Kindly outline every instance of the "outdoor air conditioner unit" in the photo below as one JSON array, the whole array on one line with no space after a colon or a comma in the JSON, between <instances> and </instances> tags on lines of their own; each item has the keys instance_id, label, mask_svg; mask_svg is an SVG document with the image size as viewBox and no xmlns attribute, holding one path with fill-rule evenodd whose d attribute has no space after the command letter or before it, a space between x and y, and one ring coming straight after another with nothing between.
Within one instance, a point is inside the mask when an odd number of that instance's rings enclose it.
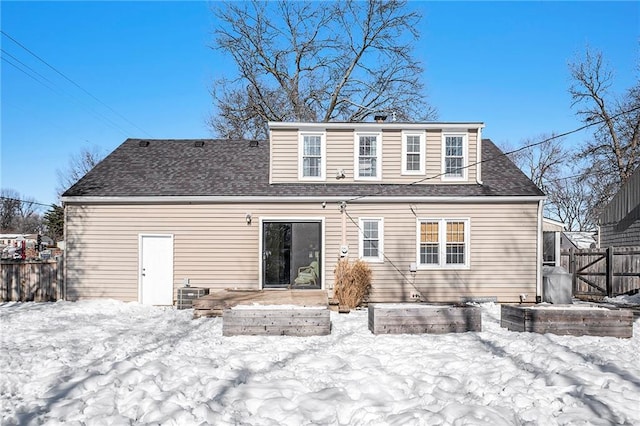
<instances>
[{"instance_id":1,"label":"outdoor air conditioner unit","mask_svg":"<svg viewBox=\"0 0 640 426\"><path fill-rule=\"evenodd\" d=\"M191 309L193 301L198 298L209 294L209 288L186 287L178 288L177 309Z\"/></svg>"}]
</instances>

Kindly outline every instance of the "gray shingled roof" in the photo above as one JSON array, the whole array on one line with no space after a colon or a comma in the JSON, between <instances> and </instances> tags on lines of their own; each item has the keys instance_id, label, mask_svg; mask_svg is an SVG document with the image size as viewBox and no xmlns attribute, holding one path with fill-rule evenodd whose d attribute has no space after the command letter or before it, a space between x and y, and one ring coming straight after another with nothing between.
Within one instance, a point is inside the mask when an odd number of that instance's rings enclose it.
<instances>
[{"instance_id":1,"label":"gray shingled roof","mask_svg":"<svg viewBox=\"0 0 640 426\"><path fill-rule=\"evenodd\" d=\"M482 140L482 174L483 184L439 184L419 185L397 184L355 184L335 183L328 180L323 184L311 183L269 184L269 142L261 142L256 146L244 140L151 140L128 139L75 184L64 193L63 197L208 196L328 196L350 197L365 196L511 196L542 196L542 192L488 139Z\"/></svg>"}]
</instances>

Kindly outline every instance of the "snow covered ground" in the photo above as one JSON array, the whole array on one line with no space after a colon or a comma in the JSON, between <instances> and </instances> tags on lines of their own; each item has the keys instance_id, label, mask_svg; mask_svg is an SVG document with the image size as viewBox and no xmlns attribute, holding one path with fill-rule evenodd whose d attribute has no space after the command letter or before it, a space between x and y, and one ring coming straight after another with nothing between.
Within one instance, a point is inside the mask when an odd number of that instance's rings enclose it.
<instances>
[{"instance_id":1,"label":"snow covered ground","mask_svg":"<svg viewBox=\"0 0 640 426\"><path fill-rule=\"evenodd\" d=\"M0 412L2 424L80 424L103 425L139 424L290 425L321 424L368 425L473 425L640 424L640 319L634 322L634 338L577 337L508 332L499 326L499 305L482 304L483 332L441 335L373 335L368 331L366 310L331 316L333 329L330 336L300 337L222 337L222 318L192 320L192 311L148 307L133 303L109 301L41 303L0 303Z\"/></svg>"}]
</instances>

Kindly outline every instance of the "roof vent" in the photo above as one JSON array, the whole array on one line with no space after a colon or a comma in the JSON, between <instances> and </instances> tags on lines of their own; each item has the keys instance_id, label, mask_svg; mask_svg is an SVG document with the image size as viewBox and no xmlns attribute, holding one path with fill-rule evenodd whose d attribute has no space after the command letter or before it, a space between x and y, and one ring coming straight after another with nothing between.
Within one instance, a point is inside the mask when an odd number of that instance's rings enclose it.
<instances>
[{"instance_id":1,"label":"roof vent","mask_svg":"<svg viewBox=\"0 0 640 426\"><path fill-rule=\"evenodd\" d=\"M204 141L195 141L194 146L197 147L203 147L204 145Z\"/></svg>"},{"instance_id":2,"label":"roof vent","mask_svg":"<svg viewBox=\"0 0 640 426\"><path fill-rule=\"evenodd\" d=\"M139 143L139 147L145 147L149 146L149 141L145 140L140 140Z\"/></svg>"},{"instance_id":3,"label":"roof vent","mask_svg":"<svg viewBox=\"0 0 640 426\"><path fill-rule=\"evenodd\" d=\"M386 121L387 117L386 115L376 115L375 117L374 115L374 119L377 123L381 123L385 121Z\"/></svg>"},{"instance_id":4,"label":"roof vent","mask_svg":"<svg viewBox=\"0 0 640 426\"><path fill-rule=\"evenodd\" d=\"M249 142L249 146L252 147L258 147L259 145L259 141L257 140L250 140Z\"/></svg>"}]
</instances>

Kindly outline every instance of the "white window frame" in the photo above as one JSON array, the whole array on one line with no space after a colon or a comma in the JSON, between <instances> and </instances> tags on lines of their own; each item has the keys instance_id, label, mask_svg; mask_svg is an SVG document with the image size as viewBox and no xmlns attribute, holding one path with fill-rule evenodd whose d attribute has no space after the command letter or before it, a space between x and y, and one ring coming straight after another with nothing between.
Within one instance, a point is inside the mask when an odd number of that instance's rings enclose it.
<instances>
[{"instance_id":1,"label":"white window frame","mask_svg":"<svg viewBox=\"0 0 640 426\"><path fill-rule=\"evenodd\" d=\"M402 131L402 175L425 175L426 150L426 137L425 132L407 131ZM407 158L408 154L416 154L408 152L407 145L407 138L410 136L419 136L420 139L419 144L419 161L420 166L419 170L409 170Z\"/></svg>"},{"instance_id":2,"label":"white window frame","mask_svg":"<svg viewBox=\"0 0 640 426\"><path fill-rule=\"evenodd\" d=\"M442 173L441 180L446 181L464 181L468 180L468 166L469 162L468 155L468 133L456 133L446 132L442 134L442 141L441 145L442 157L441 163L442 169ZM463 149L462 158L462 165L461 176L457 176L447 175L446 168L446 162L447 158L446 151L446 141L447 137L462 137L462 151Z\"/></svg>"},{"instance_id":3,"label":"white window frame","mask_svg":"<svg viewBox=\"0 0 640 426\"><path fill-rule=\"evenodd\" d=\"M354 180L365 180L380 181L382 178L382 132L371 131L373 132L354 132ZM372 136L376 137L376 176L360 176L359 159L360 159L359 150L361 136Z\"/></svg>"},{"instance_id":4,"label":"white window frame","mask_svg":"<svg viewBox=\"0 0 640 426\"><path fill-rule=\"evenodd\" d=\"M380 263L384 261L384 219L379 217L363 217L359 219L359 239L359 258L365 261L375 263ZM364 256L364 222L378 222L378 256Z\"/></svg>"},{"instance_id":5,"label":"white window frame","mask_svg":"<svg viewBox=\"0 0 640 426\"><path fill-rule=\"evenodd\" d=\"M298 176L299 180L310 181L326 181L326 132L316 131L303 131L299 132L298 143ZM304 142L305 136L320 136L321 139L320 176L304 176Z\"/></svg>"},{"instance_id":6,"label":"white window frame","mask_svg":"<svg viewBox=\"0 0 640 426\"><path fill-rule=\"evenodd\" d=\"M470 218L418 218L416 222L416 263L419 269L470 269L471 250L470 231ZM463 222L465 227L464 232L465 263L450 264L446 263L447 231L447 222ZM425 264L421 263L420 249L421 243L421 224L425 222L438 222L438 250L439 260L438 264Z\"/></svg>"}]
</instances>

